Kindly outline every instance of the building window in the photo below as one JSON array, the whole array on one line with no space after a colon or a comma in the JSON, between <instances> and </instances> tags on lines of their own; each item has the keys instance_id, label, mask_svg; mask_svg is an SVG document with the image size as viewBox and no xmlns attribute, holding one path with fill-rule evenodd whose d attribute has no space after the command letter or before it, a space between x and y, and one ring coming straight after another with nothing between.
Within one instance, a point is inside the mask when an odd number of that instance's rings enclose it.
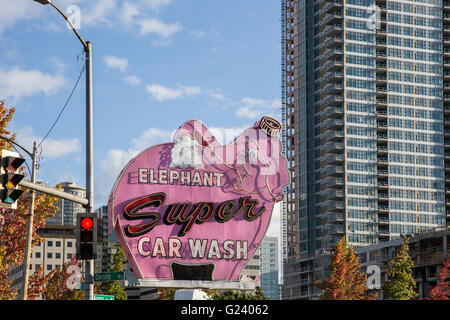
<instances>
[{"instance_id":1,"label":"building window","mask_svg":"<svg viewBox=\"0 0 450 320\"><path fill-rule=\"evenodd\" d=\"M48 253L47 254L47 258L50 258L51 260L52 256L52 253L50 252Z\"/></svg>"},{"instance_id":2,"label":"building window","mask_svg":"<svg viewBox=\"0 0 450 320\"><path fill-rule=\"evenodd\" d=\"M35 255L36 258L40 258L41 257L41 253L40 252L36 252Z\"/></svg>"},{"instance_id":3,"label":"building window","mask_svg":"<svg viewBox=\"0 0 450 320\"><path fill-rule=\"evenodd\" d=\"M52 247L53 245L53 241L48 241L47 244L48 247Z\"/></svg>"},{"instance_id":4,"label":"building window","mask_svg":"<svg viewBox=\"0 0 450 320\"><path fill-rule=\"evenodd\" d=\"M50 264L47 265L47 270L50 271L52 270L52 265Z\"/></svg>"},{"instance_id":5,"label":"building window","mask_svg":"<svg viewBox=\"0 0 450 320\"><path fill-rule=\"evenodd\" d=\"M56 241L55 245L56 243L56 247L61 247L61 241Z\"/></svg>"},{"instance_id":6,"label":"building window","mask_svg":"<svg viewBox=\"0 0 450 320\"><path fill-rule=\"evenodd\" d=\"M72 253L68 253L67 255L67 259L70 260L72 257Z\"/></svg>"},{"instance_id":7,"label":"building window","mask_svg":"<svg viewBox=\"0 0 450 320\"><path fill-rule=\"evenodd\" d=\"M72 247L72 242L70 241L67 242L67 247Z\"/></svg>"},{"instance_id":8,"label":"building window","mask_svg":"<svg viewBox=\"0 0 450 320\"><path fill-rule=\"evenodd\" d=\"M60 253L55 253L55 257L56 259L60 259L61 255Z\"/></svg>"}]
</instances>

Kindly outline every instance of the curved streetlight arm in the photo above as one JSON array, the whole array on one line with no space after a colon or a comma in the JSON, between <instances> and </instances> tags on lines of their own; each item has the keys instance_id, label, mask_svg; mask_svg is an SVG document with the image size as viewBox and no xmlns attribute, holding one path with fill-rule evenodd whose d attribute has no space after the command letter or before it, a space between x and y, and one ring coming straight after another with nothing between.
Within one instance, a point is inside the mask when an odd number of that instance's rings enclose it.
<instances>
[{"instance_id":1,"label":"curved streetlight arm","mask_svg":"<svg viewBox=\"0 0 450 320\"><path fill-rule=\"evenodd\" d=\"M33 159L33 154L31 153L23 147L17 143L13 141L8 138L1 136L0 135L0 139L2 139L20 148L24 151Z\"/></svg>"},{"instance_id":2,"label":"curved streetlight arm","mask_svg":"<svg viewBox=\"0 0 450 320\"><path fill-rule=\"evenodd\" d=\"M70 21L70 20L65 13L50 0L33 0L43 5L49 4L57 10L63 17L70 26L76 35L77 37L81 42L84 48L87 49L88 47L87 43L84 40L73 25Z\"/></svg>"}]
</instances>

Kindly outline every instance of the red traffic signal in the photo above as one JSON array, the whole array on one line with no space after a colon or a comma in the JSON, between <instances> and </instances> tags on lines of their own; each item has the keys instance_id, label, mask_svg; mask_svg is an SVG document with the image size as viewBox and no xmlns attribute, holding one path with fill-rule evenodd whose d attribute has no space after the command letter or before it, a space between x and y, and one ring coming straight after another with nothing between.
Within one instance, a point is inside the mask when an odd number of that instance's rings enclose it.
<instances>
[{"instance_id":1,"label":"red traffic signal","mask_svg":"<svg viewBox=\"0 0 450 320\"><path fill-rule=\"evenodd\" d=\"M97 226L96 215L91 213L78 213L77 230L77 260L88 260L95 259L95 252L97 237Z\"/></svg>"},{"instance_id":2,"label":"red traffic signal","mask_svg":"<svg viewBox=\"0 0 450 320\"><path fill-rule=\"evenodd\" d=\"M87 230L92 228L93 226L93 219L89 217L86 217L81 220L81 225L82 229L86 229Z\"/></svg>"}]
</instances>

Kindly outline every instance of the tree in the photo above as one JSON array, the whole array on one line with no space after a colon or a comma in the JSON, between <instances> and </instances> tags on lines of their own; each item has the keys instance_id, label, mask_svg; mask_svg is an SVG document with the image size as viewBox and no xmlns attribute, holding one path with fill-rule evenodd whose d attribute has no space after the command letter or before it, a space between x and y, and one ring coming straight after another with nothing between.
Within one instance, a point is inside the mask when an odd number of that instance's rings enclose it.
<instances>
[{"instance_id":1,"label":"tree","mask_svg":"<svg viewBox=\"0 0 450 320\"><path fill-rule=\"evenodd\" d=\"M8 280L8 275L14 266L18 266L22 264L25 256L27 225L29 209L29 194L30 190L26 189L24 193L18 200L16 210L1 208L0 213L4 222L1 227L0 238L0 300L5 300L14 299L17 295L17 291L10 288L12 281ZM32 247L43 240L36 232L36 230L45 226L45 219L54 215L58 210L56 197L39 194L35 198L34 219L32 229ZM16 108L5 108L5 101L0 101L0 135L13 141L17 136L8 129L9 121L10 123ZM0 149L10 150L12 147L6 140L0 139Z\"/></svg>"},{"instance_id":2,"label":"tree","mask_svg":"<svg viewBox=\"0 0 450 320\"><path fill-rule=\"evenodd\" d=\"M438 279L439 279L439 283L430 290L428 299L431 300L450 300L450 258L447 258L441 267Z\"/></svg>"},{"instance_id":3,"label":"tree","mask_svg":"<svg viewBox=\"0 0 450 320\"><path fill-rule=\"evenodd\" d=\"M320 283L316 281L316 285L325 292L319 297L324 300L371 300L376 298L378 294L367 295L368 288L366 283L367 281L367 276L364 272L360 271L361 266L353 246L348 246L348 245L344 236L336 245L334 248L330 263L330 275Z\"/></svg>"},{"instance_id":4,"label":"tree","mask_svg":"<svg viewBox=\"0 0 450 320\"><path fill-rule=\"evenodd\" d=\"M58 265L53 271L52 271L46 286L43 292L43 299L48 300L84 300L84 291L74 287L74 284L78 281L74 281L77 276L74 271L69 269L70 266L75 266L76 268L74 270L81 270L81 261L76 260L74 255L71 260L67 262L63 265L61 271ZM77 279L81 281L81 276Z\"/></svg>"},{"instance_id":5,"label":"tree","mask_svg":"<svg viewBox=\"0 0 450 320\"><path fill-rule=\"evenodd\" d=\"M100 287L102 292L108 295L114 295L114 300L127 300L127 296L124 290L121 285L119 280L114 280L116 281L111 281L103 283ZM125 255L120 243L116 243L116 248L117 250L113 258L113 266L110 272L123 272L126 259Z\"/></svg>"},{"instance_id":6,"label":"tree","mask_svg":"<svg viewBox=\"0 0 450 320\"><path fill-rule=\"evenodd\" d=\"M28 300L35 300L40 297L41 297L44 292L49 279L51 278L56 271L56 269L52 270L49 274L45 275L44 276L44 271L42 267L37 270L29 277L28 290Z\"/></svg>"},{"instance_id":7,"label":"tree","mask_svg":"<svg viewBox=\"0 0 450 320\"><path fill-rule=\"evenodd\" d=\"M388 297L394 300L409 300L414 298L418 295L415 290L416 284L412 276L412 268L414 264L408 252L409 250L409 238L405 237L394 259L389 262L386 272L388 276L388 279L383 286L383 293Z\"/></svg>"},{"instance_id":8,"label":"tree","mask_svg":"<svg viewBox=\"0 0 450 320\"><path fill-rule=\"evenodd\" d=\"M254 292L248 292L241 290L227 290L220 294L216 294L212 296L213 301L214 300L268 300L261 288L261 287L258 286Z\"/></svg>"}]
</instances>

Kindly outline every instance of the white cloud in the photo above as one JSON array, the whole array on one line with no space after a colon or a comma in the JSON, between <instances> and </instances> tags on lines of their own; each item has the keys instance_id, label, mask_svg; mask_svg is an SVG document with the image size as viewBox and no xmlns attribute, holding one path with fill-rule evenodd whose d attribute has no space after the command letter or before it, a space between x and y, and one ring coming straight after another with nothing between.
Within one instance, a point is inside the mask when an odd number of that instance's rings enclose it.
<instances>
[{"instance_id":1,"label":"white cloud","mask_svg":"<svg viewBox=\"0 0 450 320\"><path fill-rule=\"evenodd\" d=\"M18 21L27 19L31 20L41 15L44 10L41 5L35 2L27 0L17 0L13 1L1 1L0 20L0 35L7 27L11 27Z\"/></svg>"},{"instance_id":2,"label":"white cloud","mask_svg":"<svg viewBox=\"0 0 450 320\"><path fill-rule=\"evenodd\" d=\"M45 159L54 159L63 157L69 154L81 152L81 147L79 139L77 138L70 139L70 138L55 139L50 137L47 137L41 146L42 148L42 157ZM39 143L42 141L42 137L39 137L34 134L31 127L24 127L16 130L18 143L24 146L26 150L32 151L34 141Z\"/></svg>"},{"instance_id":3,"label":"white cloud","mask_svg":"<svg viewBox=\"0 0 450 320\"><path fill-rule=\"evenodd\" d=\"M94 185L95 189L96 201L100 205L106 204L112 187L116 179L121 171L129 161L139 153L151 146L172 141L171 140L172 131L156 128L149 128L138 137L132 140L132 147L126 150L118 149L113 149L109 150L104 158L100 163L100 168L99 172L96 176Z\"/></svg>"},{"instance_id":4,"label":"white cloud","mask_svg":"<svg viewBox=\"0 0 450 320\"><path fill-rule=\"evenodd\" d=\"M141 35L156 34L164 38L168 38L174 34L182 30L182 26L179 23L167 24L155 18L148 18L150 19L145 19L138 22L140 29L139 34Z\"/></svg>"},{"instance_id":5,"label":"white cloud","mask_svg":"<svg viewBox=\"0 0 450 320\"><path fill-rule=\"evenodd\" d=\"M172 0L143 0L142 3L142 4L151 9L156 11L160 9L161 7L166 6L172 3L174 1Z\"/></svg>"},{"instance_id":6,"label":"white cloud","mask_svg":"<svg viewBox=\"0 0 450 320\"><path fill-rule=\"evenodd\" d=\"M146 86L147 92L151 94L152 97L159 101L170 100L180 98L184 96L192 96L200 94L203 91L198 87L191 87L193 86L188 87L180 86L177 88L170 88L162 86L158 84L151 84Z\"/></svg>"},{"instance_id":7,"label":"white cloud","mask_svg":"<svg viewBox=\"0 0 450 320\"><path fill-rule=\"evenodd\" d=\"M141 84L141 80L137 77L135 75L131 75L124 78L124 80L128 83L134 86L137 86Z\"/></svg>"},{"instance_id":8,"label":"white cloud","mask_svg":"<svg viewBox=\"0 0 450 320\"><path fill-rule=\"evenodd\" d=\"M250 119L254 120L264 115L278 117L281 109L281 101L278 99L271 100L267 100L244 97L240 102L243 106L239 108L236 112L236 116L243 118Z\"/></svg>"},{"instance_id":9,"label":"white cloud","mask_svg":"<svg viewBox=\"0 0 450 320\"><path fill-rule=\"evenodd\" d=\"M66 79L61 75L51 75L35 70L22 70L18 68L14 68L9 71L0 70L0 92L3 97L14 97L12 98L28 97L39 93L43 93L46 95L51 95L56 93L60 89L66 85Z\"/></svg>"},{"instance_id":10,"label":"white cloud","mask_svg":"<svg viewBox=\"0 0 450 320\"><path fill-rule=\"evenodd\" d=\"M128 65L128 61L126 58L122 58L106 55L103 59L108 68L114 68L118 69L122 72L123 72L127 69Z\"/></svg>"},{"instance_id":11,"label":"white cloud","mask_svg":"<svg viewBox=\"0 0 450 320\"><path fill-rule=\"evenodd\" d=\"M117 13L117 5L116 0L99 0L94 2L96 3L89 8L85 8L84 10L81 10L82 14L81 19L83 25L94 26L100 24L113 25L113 20Z\"/></svg>"},{"instance_id":12,"label":"white cloud","mask_svg":"<svg viewBox=\"0 0 450 320\"><path fill-rule=\"evenodd\" d=\"M135 21L136 17L140 15L139 9L133 4L132 4L128 2L124 2L122 6L122 7L119 18L126 26L130 26Z\"/></svg>"}]
</instances>

